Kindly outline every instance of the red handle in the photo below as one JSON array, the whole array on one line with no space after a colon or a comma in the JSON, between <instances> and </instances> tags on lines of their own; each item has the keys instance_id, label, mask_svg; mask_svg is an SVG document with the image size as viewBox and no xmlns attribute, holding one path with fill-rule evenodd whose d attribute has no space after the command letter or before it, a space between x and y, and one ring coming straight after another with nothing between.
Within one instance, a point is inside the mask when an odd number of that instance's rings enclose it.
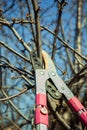
<instances>
[{"instance_id":1,"label":"red handle","mask_svg":"<svg viewBox=\"0 0 87 130\"><path fill-rule=\"evenodd\" d=\"M68 103L73 110L78 114L80 119L84 124L87 128L87 112L85 108L84 107L77 98L78 97L75 97L71 98L69 101L68 99Z\"/></svg>"},{"instance_id":2,"label":"red handle","mask_svg":"<svg viewBox=\"0 0 87 130\"><path fill-rule=\"evenodd\" d=\"M40 94L36 94L36 104L35 117L35 124L38 125L39 124L43 124L48 126L48 112L47 107L46 94L42 94L38 93Z\"/></svg>"}]
</instances>

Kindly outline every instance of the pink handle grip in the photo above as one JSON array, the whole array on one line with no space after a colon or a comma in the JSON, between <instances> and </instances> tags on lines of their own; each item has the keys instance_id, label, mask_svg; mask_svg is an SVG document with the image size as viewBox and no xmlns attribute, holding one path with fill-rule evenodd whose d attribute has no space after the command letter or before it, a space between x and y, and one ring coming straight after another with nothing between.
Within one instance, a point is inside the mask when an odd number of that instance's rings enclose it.
<instances>
[{"instance_id":1,"label":"pink handle grip","mask_svg":"<svg viewBox=\"0 0 87 130\"><path fill-rule=\"evenodd\" d=\"M80 119L84 124L87 128L87 112L85 108L84 107L77 98L78 97L75 97L71 98L69 101L68 99L68 103L73 110L78 114Z\"/></svg>"},{"instance_id":2,"label":"pink handle grip","mask_svg":"<svg viewBox=\"0 0 87 130\"><path fill-rule=\"evenodd\" d=\"M40 105L45 106L47 106L46 95L47 94L42 94L38 93L37 95L36 93L36 106Z\"/></svg>"},{"instance_id":3,"label":"pink handle grip","mask_svg":"<svg viewBox=\"0 0 87 130\"><path fill-rule=\"evenodd\" d=\"M37 107L39 108L36 108L35 113L35 122L36 126L38 124L43 124L48 126L48 113L44 114L41 112L41 109L45 109L41 107Z\"/></svg>"},{"instance_id":4,"label":"pink handle grip","mask_svg":"<svg viewBox=\"0 0 87 130\"><path fill-rule=\"evenodd\" d=\"M36 104L35 117L35 122L36 126L38 124L43 124L48 126L48 112L47 107L46 94L43 94L39 93L37 94L36 95Z\"/></svg>"}]
</instances>

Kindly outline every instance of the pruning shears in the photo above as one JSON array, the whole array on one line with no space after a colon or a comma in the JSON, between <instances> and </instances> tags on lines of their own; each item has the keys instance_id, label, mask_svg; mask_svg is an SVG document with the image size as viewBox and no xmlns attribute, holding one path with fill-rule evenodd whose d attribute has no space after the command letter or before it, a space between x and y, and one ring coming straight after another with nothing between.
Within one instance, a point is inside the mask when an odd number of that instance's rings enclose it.
<instances>
[{"instance_id":1,"label":"pruning shears","mask_svg":"<svg viewBox=\"0 0 87 130\"><path fill-rule=\"evenodd\" d=\"M48 90L50 94L52 97L52 93L51 89L50 92L48 89L47 87L50 83L50 85L54 91L55 93L56 91L56 97L55 94L53 94L56 99L57 97L57 99L61 97L62 96L63 96L67 103L70 107L77 115L79 118L87 128L87 112L85 108L77 98L67 86L64 82L59 76L57 73L56 68L52 60L48 54L44 51L42 51L43 61L44 65L42 66L39 60L34 53L32 53L31 58L34 70L35 70L35 74L36 90L36 100L35 105L36 103L35 116L35 120L36 130L47 130L48 128L48 116L47 101L46 90L47 92Z\"/></svg>"}]
</instances>

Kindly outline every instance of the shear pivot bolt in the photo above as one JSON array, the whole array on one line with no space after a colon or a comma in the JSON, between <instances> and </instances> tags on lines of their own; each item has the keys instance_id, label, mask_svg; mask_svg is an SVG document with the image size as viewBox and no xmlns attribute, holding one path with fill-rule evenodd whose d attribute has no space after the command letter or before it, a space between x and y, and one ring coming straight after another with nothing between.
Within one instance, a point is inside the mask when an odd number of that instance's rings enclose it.
<instances>
[{"instance_id":1,"label":"shear pivot bolt","mask_svg":"<svg viewBox=\"0 0 87 130\"><path fill-rule=\"evenodd\" d=\"M45 115L47 114L47 109L44 107L41 108L41 113Z\"/></svg>"},{"instance_id":2,"label":"shear pivot bolt","mask_svg":"<svg viewBox=\"0 0 87 130\"><path fill-rule=\"evenodd\" d=\"M39 74L44 75L44 72L42 71L39 72L41 73Z\"/></svg>"},{"instance_id":3,"label":"shear pivot bolt","mask_svg":"<svg viewBox=\"0 0 87 130\"><path fill-rule=\"evenodd\" d=\"M58 96L58 93L56 91L55 95Z\"/></svg>"},{"instance_id":4,"label":"shear pivot bolt","mask_svg":"<svg viewBox=\"0 0 87 130\"><path fill-rule=\"evenodd\" d=\"M53 77L54 76L57 75L53 72L51 73Z\"/></svg>"}]
</instances>

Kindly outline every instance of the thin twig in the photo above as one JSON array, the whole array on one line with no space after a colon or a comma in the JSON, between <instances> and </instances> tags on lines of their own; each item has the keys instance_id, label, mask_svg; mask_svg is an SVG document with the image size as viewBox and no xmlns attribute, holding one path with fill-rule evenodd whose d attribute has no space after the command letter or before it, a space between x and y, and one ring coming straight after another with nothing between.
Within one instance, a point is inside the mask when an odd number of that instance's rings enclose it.
<instances>
[{"instance_id":1,"label":"thin twig","mask_svg":"<svg viewBox=\"0 0 87 130\"><path fill-rule=\"evenodd\" d=\"M19 96L20 95L24 93L29 89L27 88L24 89L19 93L6 98L0 99L0 102L10 100L8 99L12 99Z\"/></svg>"},{"instance_id":2,"label":"thin twig","mask_svg":"<svg viewBox=\"0 0 87 130\"><path fill-rule=\"evenodd\" d=\"M13 18L12 20L13 21L9 23L12 25L17 24L23 24L21 25L29 23L31 24L35 24L36 23L32 20L20 19Z\"/></svg>"},{"instance_id":3,"label":"thin twig","mask_svg":"<svg viewBox=\"0 0 87 130\"><path fill-rule=\"evenodd\" d=\"M57 39L61 41L64 46L68 48L74 53L75 53L79 56L84 60L87 62L87 58L77 51L73 48L66 42L59 36L57 36ZM53 35L55 35L55 33L46 27L42 26L40 26L41 28L47 31ZM28 23L30 22L26 20L26 22L27 23ZM25 20L23 21L24 23L25 21ZM1 21L0 20L0 22L1 22ZM3 22L3 24L4 24L4 23Z\"/></svg>"},{"instance_id":4,"label":"thin twig","mask_svg":"<svg viewBox=\"0 0 87 130\"><path fill-rule=\"evenodd\" d=\"M61 41L64 46L69 48L72 52L77 54L79 56L84 60L87 62L87 58L80 53L78 52L74 49L66 42L59 36L57 36L58 40ZM41 26L41 28L47 31L53 35L54 35L56 34L46 27L42 26Z\"/></svg>"},{"instance_id":5,"label":"thin twig","mask_svg":"<svg viewBox=\"0 0 87 130\"><path fill-rule=\"evenodd\" d=\"M74 74L76 73L74 67L73 63L72 63L69 51L67 47L66 48L65 47L67 56L71 69ZM66 41L65 38L64 30L62 24L62 19L61 21L61 29L63 40Z\"/></svg>"},{"instance_id":6,"label":"thin twig","mask_svg":"<svg viewBox=\"0 0 87 130\"><path fill-rule=\"evenodd\" d=\"M29 53L31 52L31 49L29 47L23 40L19 35L15 29L15 28L11 26L10 22L9 22L5 19L1 19L0 17L0 24L2 24L10 28L11 30L18 40L18 42L19 40L21 44L26 48Z\"/></svg>"},{"instance_id":7,"label":"thin twig","mask_svg":"<svg viewBox=\"0 0 87 130\"><path fill-rule=\"evenodd\" d=\"M68 87L71 87L73 83L76 83L74 82L78 79L76 78L81 79L79 77L82 72L83 74L83 70L84 72L87 68L87 65L86 65L74 76L68 84Z\"/></svg>"},{"instance_id":8,"label":"thin twig","mask_svg":"<svg viewBox=\"0 0 87 130\"><path fill-rule=\"evenodd\" d=\"M59 36L57 36L57 39L61 41L64 46L69 48L72 52L77 54L79 56L84 60L87 62L87 58L77 51L73 48L66 42ZM46 27L42 26L40 26L41 28L47 31L53 35L55 35L55 33ZM6 23L3 23L0 19L0 23L4 24ZM26 23L29 23L29 21L26 21ZM26 45L27 45L27 44L26 43ZM29 50L30 52L30 49Z\"/></svg>"},{"instance_id":9,"label":"thin twig","mask_svg":"<svg viewBox=\"0 0 87 130\"><path fill-rule=\"evenodd\" d=\"M53 43L52 56L53 61L54 59L54 58L56 50L56 46L57 36L59 32L59 27L61 22L62 10L61 3L57 5L61 7L59 7L59 12L58 16L57 23L55 30L55 34Z\"/></svg>"},{"instance_id":10,"label":"thin twig","mask_svg":"<svg viewBox=\"0 0 87 130\"><path fill-rule=\"evenodd\" d=\"M25 57L16 51L14 50L2 41L0 41L0 45L1 45L8 49L15 54L28 62L31 63L29 59Z\"/></svg>"},{"instance_id":11,"label":"thin twig","mask_svg":"<svg viewBox=\"0 0 87 130\"><path fill-rule=\"evenodd\" d=\"M3 14L7 13L7 10L8 12L11 8L12 10L12 8L15 4L15 0L13 0L11 4L12 5L8 5L10 6L6 9L5 10L4 12L3 10Z\"/></svg>"},{"instance_id":12,"label":"thin twig","mask_svg":"<svg viewBox=\"0 0 87 130\"><path fill-rule=\"evenodd\" d=\"M9 102L17 112L20 116L30 123L32 122L22 113L21 114L21 110L20 112L19 110L14 104L11 100L8 100ZM4 90L2 88L1 92L2 90L3 95L7 98L8 98L8 96Z\"/></svg>"},{"instance_id":13,"label":"thin twig","mask_svg":"<svg viewBox=\"0 0 87 130\"><path fill-rule=\"evenodd\" d=\"M31 87L30 88L33 86L32 81L31 83L29 79L26 78L28 77L25 77L26 73L19 69L15 67L14 66L14 65L9 63L5 61L2 62L4 62L8 65L5 67L8 67L17 72L22 75L20 76L23 78L24 78L25 81L28 82L28 83Z\"/></svg>"},{"instance_id":14,"label":"thin twig","mask_svg":"<svg viewBox=\"0 0 87 130\"><path fill-rule=\"evenodd\" d=\"M4 118L9 120L12 124L13 125L18 129L16 130L21 130L23 129L19 128L19 126L7 116L5 117Z\"/></svg>"},{"instance_id":15,"label":"thin twig","mask_svg":"<svg viewBox=\"0 0 87 130\"><path fill-rule=\"evenodd\" d=\"M36 43L36 39L34 30L33 23L31 22L30 27L31 27L33 38L35 43ZM31 16L31 12L30 7L28 0L26 0L26 3L28 8L28 12L30 16L30 18L29 16L30 21L33 21Z\"/></svg>"}]
</instances>

